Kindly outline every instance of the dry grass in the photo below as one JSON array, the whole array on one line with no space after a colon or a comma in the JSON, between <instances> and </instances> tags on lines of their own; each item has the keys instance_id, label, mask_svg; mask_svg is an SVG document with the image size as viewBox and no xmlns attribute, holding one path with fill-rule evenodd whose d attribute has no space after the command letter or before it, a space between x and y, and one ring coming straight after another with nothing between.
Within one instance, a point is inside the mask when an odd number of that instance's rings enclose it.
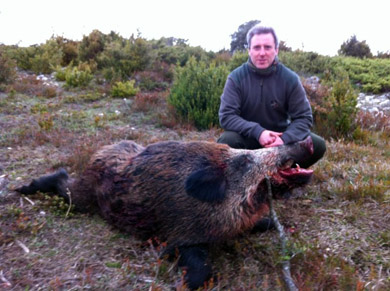
<instances>
[{"instance_id":1,"label":"dry grass","mask_svg":"<svg viewBox=\"0 0 390 291\"><path fill-rule=\"evenodd\" d=\"M11 190L17 186L59 167L65 167L74 175L80 172L96 147L123 139L132 139L144 145L161 140L216 140L220 133L220 129L198 132L188 125L175 123L165 105L163 92L141 94L133 101L128 102L103 96L86 101L83 96L95 96L93 92L62 91L61 96L43 98L35 95L38 86L34 80L30 91L26 80L20 92L0 95L0 176L4 180L0 189L0 289L11 290L159 290L179 289L182 275L174 263L159 259L159 247L135 239L114 229L98 217L74 213L71 217L65 218L66 211L60 201L48 201L42 196L34 196L28 201ZM315 176L311 184L304 190L295 192L290 200L277 202L276 210L289 235L290 244L288 248L292 275L300 290L390 290L390 172L388 160L390 152L388 128L381 127L371 131L365 143L329 141L326 157L314 166ZM258 235L247 235L212 248L211 255L218 281L209 286L208 290L283 290L280 269L281 255L276 231ZM50 122L44 123L47 116L51 116ZM79 94L83 100L78 102Z\"/></svg>"}]
</instances>

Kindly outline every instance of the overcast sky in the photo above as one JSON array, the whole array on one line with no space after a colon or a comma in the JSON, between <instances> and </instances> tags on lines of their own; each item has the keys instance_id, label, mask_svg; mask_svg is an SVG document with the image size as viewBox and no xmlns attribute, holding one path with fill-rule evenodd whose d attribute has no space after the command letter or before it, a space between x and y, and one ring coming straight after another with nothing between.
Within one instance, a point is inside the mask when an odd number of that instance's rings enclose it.
<instances>
[{"instance_id":1,"label":"overcast sky","mask_svg":"<svg viewBox=\"0 0 390 291\"><path fill-rule=\"evenodd\" d=\"M231 34L238 30L239 25L252 20L259 20L265 25L274 27L280 39L286 42L290 47L332 56L336 54L342 43L355 34L359 41L365 40L373 53L390 51L390 39L389 35L390 25L388 14L390 10L390 0L329 0L325 1L305 0L241 0L237 1L221 0L115 0L68 0L64 1L50 0L0 0L0 44L26 46L43 43L53 35L59 35L74 40L81 40L83 35L87 35L95 28L106 34L113 31L127 38L139 31L143 37L149 40L172 36L179 38L188 39L188 43L193 46L200 46L207 50L217 51L230 48Z\"/></svg>"}]
</instances>

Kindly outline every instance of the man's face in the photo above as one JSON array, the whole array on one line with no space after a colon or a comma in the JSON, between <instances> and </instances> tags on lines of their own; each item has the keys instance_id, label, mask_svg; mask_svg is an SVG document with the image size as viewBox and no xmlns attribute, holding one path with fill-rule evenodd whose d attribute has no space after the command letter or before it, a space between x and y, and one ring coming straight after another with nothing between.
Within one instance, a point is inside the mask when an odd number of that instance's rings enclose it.
<instances>
[{"instance_id":1,"label":"man's face","mask_svg":"<svg viewBox=\"0 0 390 291\"><path fill-rule=\"evenodd\" d=\"M275 46L275 42L272 34L270 33L254 35L251 40L251 45L248 52L253 64L259 69L265 69L269 67L273 62L278 53L278 49Z\"/></svg>"}]
</instances>

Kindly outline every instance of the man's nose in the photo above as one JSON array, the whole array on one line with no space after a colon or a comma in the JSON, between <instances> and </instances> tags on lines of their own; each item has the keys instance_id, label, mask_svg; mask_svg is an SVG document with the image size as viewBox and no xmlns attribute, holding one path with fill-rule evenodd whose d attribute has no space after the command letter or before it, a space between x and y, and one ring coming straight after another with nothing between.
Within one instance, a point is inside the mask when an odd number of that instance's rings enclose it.
<instances>
[{"instance_id":1,"label":"man's nose","mask_svg":"<svg viewBox=\"0 0 390 291\"><path fill-rule=\"evenodd\" d=\"M265 49L261 47L259 50L259 53L263 55L264 53L265 55Z\"/></svg>"}]
</instances>

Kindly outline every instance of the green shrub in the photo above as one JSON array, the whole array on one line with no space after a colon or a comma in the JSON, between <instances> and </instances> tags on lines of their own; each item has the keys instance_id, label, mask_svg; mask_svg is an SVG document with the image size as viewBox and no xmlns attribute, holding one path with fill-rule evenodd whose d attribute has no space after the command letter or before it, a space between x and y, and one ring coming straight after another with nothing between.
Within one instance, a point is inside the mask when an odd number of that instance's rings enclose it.
<instances>
[{"instance_id":1,"label":"green shrub","mask_svg":"<svg viewBox=\"0 0 390 291\"><path fill-rule=\"evenodd\" d=\"M174 38L172 37L168 38L164 38L164 37L158 40L151 41L152 46L154 55L153 57L156 61L166 63L172 65L172 64L176 65L183 66L187 63L190 57L194 57L197 61L201 60L207 62L211 59L214 53L207 52L200 47L193 47L188 45L186 40Z\"/></svg>"},{"instance_id":2,"label":"green shrub","mask_svg":"<svg viewBox=\"0 0 390 291\"><path fill-rule=\"evenodd\" d=\"M102 74L105 80L112 84L113 83L118 82L122 80L122 76L120 72L115 70L113 67L107 67L102 70Z\"/></svg>"},{"instance_id":3,"label":"green shrub","mask_svg":"<svg viewBox=\"0 0 390 291\"><path fill-rule=\"evenodd\" d=\"M78 54L80 61L87 61L94 60L96 61L99 54L104 50L106 42L106 37L103 33L98 30L94 30L87 36L83 36L83 38L78 48Z\"/></svg>"},{"instance_id":4,"label":"green shrub","mask_svg":"<svg viewBox=\"0 0 390 291\"><path fill-rule=\"evenodd\" d=\"M33 56L30 60L31 64L31 70L38 74L42 73L43 74L48 74L52 72L56 66L60 65L62 61L62 49L54 39L50 39L44 44L39 47L37 54Z\"/></svg>"},{"instance_id":5,"label":"green shrub","mask_svg":"<svg viewBox=\"0 0 390 291\"><path fill-rule=\"evenodd\" d=\"M16 76L16 65L14 61L8 56L5 50L1 45L0 48L0 83L8 83L13 82Z\"/></svg>"},{"instance_id":6,"label":"green shrub","mask_svg":"<svg viewBox=\"0 0 390 291\"><path fill-rule=\"evenodd\" d=\"M31 70L32 66L31 60L35 55L39 54L39 48L36 44L35 46L17 48L14 53L14 58L16 62L18 68L25 70Z\"/></svg>"},{"instance_id":7,"label":"green shrub","mask_svg":"<svg viewBox=\"0 0 390 291\"><path fill-rule=\"evenodd\" d=\"M69 72L72 68L71 64L70 66L69 66L65 68L60 67L62 66L57 66L55 69L55 79L58 81L66 82L66 76L67 72Z\"/></svg>"},{"instance_id":8,"label":"green shrub","mask_svg":"<svg viewBox=\"0 0 390 291\"><path fill-rule=\"evenodd\" d=\"M280 61L289 68L301 75L306 75L304 76L313 75L317 75L321 76L328 70L332 67L332 63L330 57L320 55L314 52L305 52L297 50L293 52L285 51L279 51L279 57Z\"/></svg>"},{"instance_id":9,"label":"green shrub","mask_svg":"<svg viewBox=\"0 0 390 291\"><path fill-rule=\"evenodd\" d=\"M54 124L54 116L49 113L41 113L38 118L38 122L39 126L42 131L49 131L53 128Z\"/></svg>"},{"instance_id":10,"label":"green shrub","mask_svg":"<svg viewBox=\"0 0 390 291\"><path fill-rule=\"evenodd\" d=\"M341 138L341 137L349 139L354 137L356 128L357 104L357 95L349 81L348 74L344 71L339 71L336 76L331 74L327 75L328 81L323 81L315 89L303 79L303 85L312 107L314 126L313 131L327 139L334 138Z\"/></svg>"},{"instance_id":11,"label":"green shrub","mask_svg":"<svg viewBox=\"0 0 390 291\"><path fill-rule=\"evenodd\" d=\"M364 58L368 57L368 58L372 57L372 54L370 49L366 42L367 41L358 41L355 35L352 35L350 39L344 42L341 46L338 52L341 55L356 57L360 58Z\"/></svg>"},{"instance_id":12,"label":"green shrub","mask_svg":"<svg viewBox=\"0 0 390 291\"><path fill-rule=\"evenodd\" d=\"M121 97L119 98L127 97L131 97L136 95L139 91L139 89L134 87L135 81L136 80L129 80L131 81L123 82L116 82L113 87L111 91L111 95L114 97Z\"/></svg>"},{"instance_id":13,"label":"green shrub","mask_svg":"<svg viewBox=\"0 0 390 291\"><path fill-rule=\"evenodd\" d=\"M328 119L329 125L332 125L336 130L337 135L344 137L351 137L354 130L357 111L357 95L351 85L347 73L342 73L332 84L332 88L330 93L329 99L331 106L331 111L329 114Z\"/></svg>"},{"instance_id":14,"label":"green shrub","mask_svg":"<svg viewBox=\"0 0 390 291\"><path fill-rule=\"evenodd\" d=\"M334 72L338 69L342 69L348 72L349 77L351 82L359 87L362 91L366 92L379 93L386 92L390 90L390 59L362 59L351 57L334 57L333 60L333 66L332 71Z\"/></svg>"},{"instance_id":15,"label":"green shrub","mask_svg":"<svg viewBox=\"0 0 390 291\"><path fill-rule=\"evenodd\" d=\"M220 99L227 76L229 72L227 67L223 65L216 67L214 63L207 66L205 62L199 61L192 57L184 67L177 67L176 72L176 77L171 89L170 95L168 97L168 103L172 105L180 117L192 123L199 129L206 129L219 124L218 117L218 112Z\"/></svg>"},{"instance_id":16,"label":"green shrub","mask_svg":"<svg viewBox=\"0 0 390 291\"><path fill-rule=\"evenodd\" d=\"M247 62L249 57L247 52L237 51L239 52L235 52L229 63L229 70L232 71L236 68L240 66L244 63Z\"/></svg>"},{"instance_id":17,"label":"green shrub","mask_svg":"<svg viewBox=\"0 0 390 291\"><path fill-rule=\"evenodd\" d=\"M151 65L150 70L151 71L152 71L159 76L158 77L159 81L166 82L170 84L172 83L174 76L175 65L156 61Z\"/></svg>"},{"instance_id":18,"label":"green shrub","mask_svg":"<svg viewBox=\"0 0 390 291\"><path fill-rule=\"evenodd\" d=\"M66 70L65 77L66 86L69 87L84 87L88 86L90 82L93 78L93 75L88 67L83 71L78 69L77 67L73 67Z\"/></svg>"},{"instance_id":19,"label":"green shrub","mask_svg":"<svg viewBox=\"0 0 390 291\"><path fill-rule=\"evenodd\" d=\"M120 39L107 44L104 50L97 59L98 67L104 71L105 78L109 81L114 81L119 79L124 80L128 79L135 71L144 71L150 62L150 49L147 41L141 38L132 38L129 40Z\"/></svg>"},{"instance_id":20,"label":"green shrub","mask_svg":"<svg viewBox=\"0 0 390 291\"><path fill-rule=\"evenodd\" d=\"M38 45L34 45L29 47L23 48L18 48L14 53L14 57L16 61L19 68L26 70L30 70L37 74L48 74L52 72L56 67L61 65L62 59L63 54L62 49L55 39L51 38L44 44Z\"/></svg>"},{"instance_id":21,"label":"green shrub","mask_svg":"<svg viewBox=\"0 0 390 291\"><path fill-rule=\"evenodd\" d=\"M168 81L161 72L148 70L146 71L142 71L137 73L135 76L138 85L142 90L151 91L156 90L158 91L166 89L169 87L170 82L169 78Z\"/></svg>"},{"instance_id":22,"label":"green shrub","mask_svg":"<svg viewBox=\"0 0 390 291\"><path fill-rule=\"evenodd\" d=\"M337 75L340 70L347 71L350 82L364 92L369 92L377 94L390 91L390 59L382 58L384 59L361 59L354 57L349 57L341 56L333 57L323 56L313 52L305 52L297 50L295 51L279 51L279 60L285 65L300 75L305 76L317 75L321 78L329 79L333 75ZM249 58L247 52L236 52L233 56L229 64L229 69L232 70L239 66Z\"/></svg>"},{"instance_id":23,"label":"green shrub","mask_svg":"<svg viewBox=\"0 0 390 291\"><path fill-rule=\"evenodd\" d=\"M61 65L63 66L67 66L72 63L77 64L78 57L79 43L75 41L67 39L61 36L57 36L55 39L57 43L61 48L63 53Z\"/></svg>"},{"instance_id":24,"label":"green shrub","mask_svg":"<svg viewBox=\"0 0 390 291\"><path fill-rule=\"evenodd\" d=\"M168 88L169 83L157 81L155 77L154 79L154 73L144 71L140 73L140 78L139 87L143 90L151 91L156 90L162 90Z\"/></svg>"},{"instance_id":25,"label":"green shrub","mask_svg":"<svg viewBox=\"0 0 390 291\"><path fill-rule=\"evenodd\" d=\"M314 123L314 131L325 138L353 138L354 132L356 128L357 102L357 95L349 81L348 74L344 71L339 71L336 76L329 74L327 84L320 84L317 89L312 89L310 85L303 82L304 86L312 107Z\"/></svg>"}]
</instances>

